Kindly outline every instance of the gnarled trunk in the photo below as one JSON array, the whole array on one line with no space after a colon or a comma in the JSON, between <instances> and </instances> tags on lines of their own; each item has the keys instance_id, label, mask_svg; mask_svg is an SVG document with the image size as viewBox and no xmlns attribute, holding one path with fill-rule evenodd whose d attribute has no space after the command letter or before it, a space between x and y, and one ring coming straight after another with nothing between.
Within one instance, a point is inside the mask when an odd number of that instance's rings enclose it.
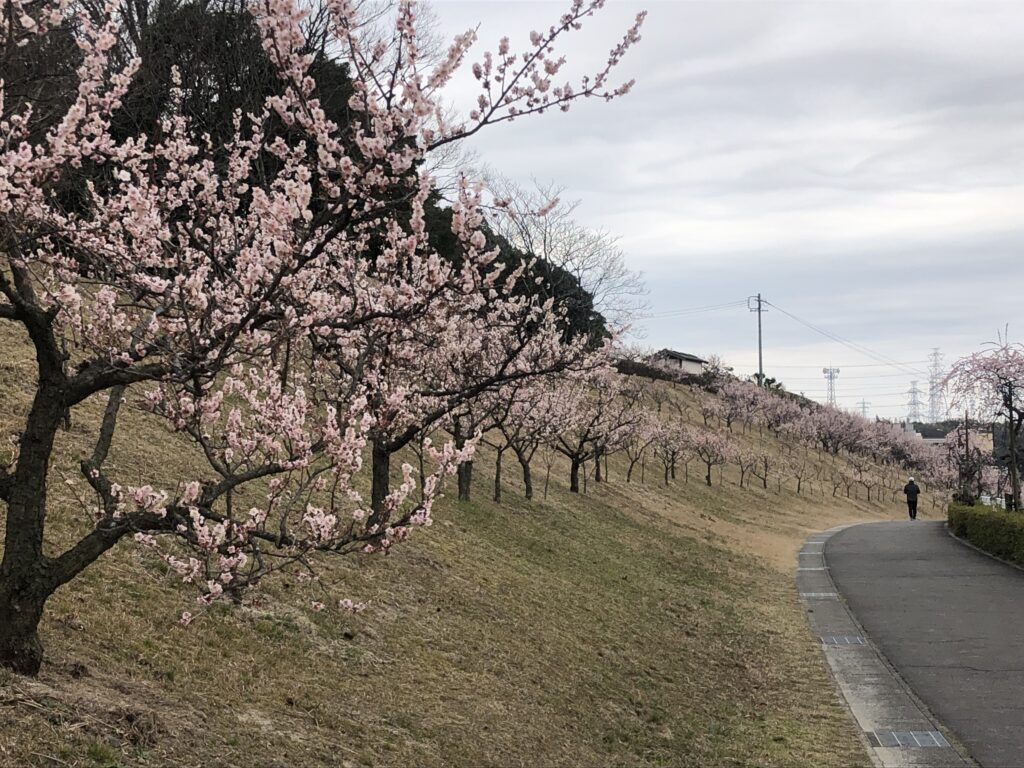
<instances>
[{"instance_id":1,"label":"gnarled trunk","mask_svg":"<svg viewBox=\"0 0 1024 768\"><path fill-rule=\"evenodd\" d=\"M513 446L513 450L520 465L522 472L525 493L525 497L528 501L533 498L533 491L531 465L530 459L525 452Z\"/></svg>"},{"instance_id":2,"label":"gnarled trunk","mask_svg":"<svg viewBox=\"0 0 1024 768\"><path fill-rule=\"evenodd\" d=\"M50 573L49 562L43 553L48 468L56 433L63 416L63 390L57 385L48 386L43 374L21 438L18 460L8 495L4 556L0 566L0 665L19 673L33 675L38 673L43 657L43 650L37 631L45 603L57 586Z\"/></svg>"},{"instance_id":3,"label":"gnarled trunk","mask_svg":"<svg viewBox=\"0 0 1024 768\"><path fill-rule=\"evenodd\" d=\"M580 491L579 477L581 465L581 461L575 457L571 459L570 480L570 491L574 493L579 493Z\"/></svg>"},{"instance_id":4,"label":"gnarled trunk","mask_svg":"<svg viewBox=\"0 0 1024 768\"><path fill-rule=\"evenodd\" d=\"M43 657L43 647L38 635L38 627L46 601L50 594L45 571L41 572L38 563L36 567L8 570L0 579L0 665L17 673L27 675L35 675L39 672Z\"/></svg>"}]
</instances>

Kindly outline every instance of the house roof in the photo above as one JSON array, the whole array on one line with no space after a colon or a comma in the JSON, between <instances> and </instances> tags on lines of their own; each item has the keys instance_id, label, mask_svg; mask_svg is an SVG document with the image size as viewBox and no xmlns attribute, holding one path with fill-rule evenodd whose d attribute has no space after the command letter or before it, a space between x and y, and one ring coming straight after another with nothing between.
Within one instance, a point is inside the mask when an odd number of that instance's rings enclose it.
<instances>
[{"instance_id":1,"label":"house roof","mask_svg":"<svg viewBox=\"0 0 1024 768\"><path fill-rule=\"evenodd\" d=\"M668 349L662 349L657 355L671 359L705 364L707 361L694 355L680 352Z\"/></svg>"}]
</instances>

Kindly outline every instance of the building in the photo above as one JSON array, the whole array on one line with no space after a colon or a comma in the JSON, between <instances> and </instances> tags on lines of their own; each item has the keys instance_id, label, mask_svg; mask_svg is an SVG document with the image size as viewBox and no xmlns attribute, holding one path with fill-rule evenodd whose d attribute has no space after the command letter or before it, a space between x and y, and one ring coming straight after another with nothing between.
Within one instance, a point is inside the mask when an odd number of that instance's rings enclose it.
<instances>
[{"instance_id":1,"label":"building","mask_svg":"<svg viewBox=\"0 0 1024 768\"><path fill-rule=\"evenodd\" d=\"M652 356L650 362L654 365L687 375L701 375L704 371L704 367L707 361L694 355L667 349L663 349Z\"/></svg>"}]
</instances>

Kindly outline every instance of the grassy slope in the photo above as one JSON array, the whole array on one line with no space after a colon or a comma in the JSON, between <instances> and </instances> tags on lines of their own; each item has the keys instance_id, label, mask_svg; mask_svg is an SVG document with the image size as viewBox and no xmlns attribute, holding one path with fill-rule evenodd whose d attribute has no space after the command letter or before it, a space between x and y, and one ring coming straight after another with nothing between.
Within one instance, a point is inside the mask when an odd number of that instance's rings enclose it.
<instances>
[{"instance_id":1,"label":"grassy slope","mask_svg":"<svg viewBox=\"0 0 1024 768\"><path fill-rule=\"evenodd\" d=\"M487 454L478 461L476 502L441 504L434 529L419 533L392 556L345 560L330 573L349 596L372 604L357 617L309 611L307 595L271 586L254 607L212 609L187 629L175 623L192 598L131 542L116 549L51 601L42 631L49 659L37 681L0 674L0 765L102 766L595 765L869 765L852 725L838 703L792 587L794 553L806 534L844 521L892 515L896 509L879 505L738 488L731 470L720 487L708 488L695 478L663 489L649 466L645 485L623 483L624 468L612 461L612 483L593 486L584 498L566 492L565 468L556 464L548 500L523 501L509 466L505 505L488 503ZM189 461L175 437L130 412L113 457L128 479L178 476ZM0 335L0 435L9 433L26 404L29 354L21 338ZM53 548L88 524L76 509L74 486L56 480L51 487ZM57 476L74 477L73 467L100 407L90 403L63 437Z\"/></svg>"}]
</instances>

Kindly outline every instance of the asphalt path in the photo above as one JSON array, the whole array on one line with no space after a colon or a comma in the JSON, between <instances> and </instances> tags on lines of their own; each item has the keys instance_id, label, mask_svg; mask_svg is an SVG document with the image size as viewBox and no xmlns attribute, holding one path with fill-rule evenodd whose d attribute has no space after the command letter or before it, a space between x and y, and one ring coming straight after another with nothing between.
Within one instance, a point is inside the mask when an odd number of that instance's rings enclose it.
<instances>
[{"instance_id":1,"label":"asphalt path","mask_svg":"<svg viewBox=\"0 0 1024 768\"><path fill-rule=\"evenodd\" d=\"M1024 572L987 557L949 536L944 523L919 520L859 525L845 529L828 539L824 553L833 582L864 630L931 712L957 736L977 762L986 768L1024 768Z\"/></svg>"}]
</instances>

